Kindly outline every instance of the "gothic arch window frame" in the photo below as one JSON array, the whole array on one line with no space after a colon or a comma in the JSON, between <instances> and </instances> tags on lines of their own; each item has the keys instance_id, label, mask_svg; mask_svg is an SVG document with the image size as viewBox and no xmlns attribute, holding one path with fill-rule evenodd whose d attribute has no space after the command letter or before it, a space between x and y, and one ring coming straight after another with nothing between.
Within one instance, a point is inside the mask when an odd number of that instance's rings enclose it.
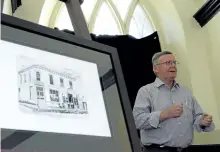
<instances>
[{"instance_id":1,"label":"gothic arch window frame","mask_svg":"<svg viewBox=\"0 0 220 152\"><path fill-rule=\"evenodd\" d=\"M131 21L132 18L136 7L138 4L139 3L135 0L133 0L130 5L130 9L128 11L127 18L126 16L125 23L125 32L128 33L129 33L129 29Z\"/></svg>"},{"instance_id":2,"label":"gothic arch window frame","mask_svg":"<svg viewBox=\"0 0 220 152\"><path fill-rule=\"evenodd\" d=\"M141 2L133 1L133 2L130 7L128 19L127 17L126 22L126 33L129 33L130 29L131 22L134 14L137 7L139 6L142 11L144 12L143 14L147 20L148 20L151 25L152 29L152 31L156 31L155 25L153 23L152 19L149 14L148 12Z\"/></svg>"},{"instance_id":3,"label":"gothic arch window frame","mask_svg":"<svg viewBox=\"0 0 220 152\"><path fill-rule=\"evenodd\" d=\"M124 20L123 19L120 14L118 10L116 5L114 4L113 0L97 0L92 11L88 21L86 21L89 31L92 32L94 31L94 28L98 13L99 13L103 3L106 3L118 27L120 34L127 34L129 33L129 29L133 15L137 6L139 5L144 12L145 17L147 18L153 29L153 31L156 31L155 25L153 23L152 19L146 9L142 4L142 3L136 0L131 0L131 2L128 7L129 8L127 12L126 13ZM62 10L65 5L65 4L61 2L57 2L52 12L48 26L54 28L57 23Z\"/></svg>"},{"instance_id":4,"label":"gothic arch window frame","mask_svg":"<svg viewBox=\"0 0 220 152\"><path fill-rule=\"evenodd\" d=\"M95 10L94 10L95 12L91 15L94 15L90 18L92 18L92 22L90 21L89 25L88 23L89 29L89 31L93 32L95 27L95 25L97 18L99 12L100 12L101 8L105 2L105 4L106 4L112 16L115 21L115 22L117 25L118 29L120 33L120 34L124 34L124 30L122 26L120 25L122 25L119 12L118 12L114 6L112 8L111 1L110 3L108 2L112 0L99 0L100 2L97 6Z\"/></svg>"},{"instance_id":5,"label":"gothic arch window frame","mask_svg":"<svg viewBox=\"0 0 220 152\"><path fill-rule=\"evenodd\" d=\"M58 5L57 7L58 7L58 9L56 9L54 11L56 11L56 13L53 14L57 14L53 16L55 17L55 20L53 20L53 18L51 18L51 21L54 21L54 23L52 24L51 25L54 27L56 25L58 24L58 20L60 15L60 16L65 6L65 4L62 4L60 6ZM56 10L57 10L57 11Z\"/></svg>"},{"instance_id":6,"label":"gothic arch window frame","mask_svg":"<svg viewBox=\"0 0 220 152\"><path fill-rule=\"evenodd\" d=\"M63 2L57 1L57 2L54 7L51 14L48 25L48 27L54 28L58 21L59 15L60 15L62 10L64 6Z\"/></svg>"},{"instance_id":7,"label":"gothic arch window frame","mask_svg":"<svg viewBox=\"0 0 220 152\"><path fill-rule=\"evenodd\" d=\"M153 20L148 11L146 8L147 7L144 7L142 3L139 3L140 7L142 8L145 13L144 14L145 16L149 21L150 22L152 27L154 31L156 31L156 27Z\"/></svg>"},{"instance_id":8,"label":"gothic arch window frame","mask_svg":"<svg viewBox=\"0 0 220 152\"><path fill-rule=\"evenodd\" d=\"M118 23L119 23L118 27L122 34L126 33L125 32L124 26L123 25L124 23L122 18L116 6L112 0L107 0L106 3L108 4L113 16Z\"/></svg>"}]
</instances>

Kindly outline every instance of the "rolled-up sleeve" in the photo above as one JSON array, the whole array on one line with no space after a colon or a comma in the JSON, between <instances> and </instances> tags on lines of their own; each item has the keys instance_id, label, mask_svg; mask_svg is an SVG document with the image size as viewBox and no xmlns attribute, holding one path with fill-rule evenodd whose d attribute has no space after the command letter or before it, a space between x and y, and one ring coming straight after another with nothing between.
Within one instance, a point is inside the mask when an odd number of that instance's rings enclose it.
<instances>
[{"instance_id":1,"label":"rolled-up sleeve","mask_svg":"<svg viewBox=\"0 0 220 152\"><path fill-rule=\"evenodd\" d=\"M138 129L154 129L159 127L160 121L160 115L161 111L157 111L151 112L151 103L150 94L148 90L145 88L143 87L139 89L135 102L133 110L133 114L137 130Z\"/></svg>"},{"instance_id":2,"label":"rolled-up sleeve","mask_svg":"<svg viewBox=\"0 0 220 152\"><path fill-rule=\"evenodd\" d=\"M200 124L200 120L202 117L202 116L204 113L201 107L198 103L196 99L194 99L196 98L192 96L193 102L193 109L194 123L195 129L199 132L203 132L201 131L205 132L209 132L214 130L215 128L215 126L213 122L209 127L202 128L202 126Z\"/></svg>"}]
</instances>

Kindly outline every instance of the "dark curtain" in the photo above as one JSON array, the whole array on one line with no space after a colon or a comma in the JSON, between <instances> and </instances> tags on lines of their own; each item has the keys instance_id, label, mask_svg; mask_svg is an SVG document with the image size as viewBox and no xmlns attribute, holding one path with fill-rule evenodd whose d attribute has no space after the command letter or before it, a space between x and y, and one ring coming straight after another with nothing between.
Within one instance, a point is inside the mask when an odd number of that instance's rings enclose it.
<instances>
[{"instance_id":1,"label":"dark curtain","mask_svg":"<svg viewBox=\"0 0 220 152\"><path fill-rule=\"evenodd\" d=\"M136 96L139 89L141 87L145 85L154 81L155 80L155 76L153 72L152 62L151 64L152 57L156 52L160 52L161 50L159 39L157 32L154 33L146 37L139 39L137 39L129 35L121 35L115 36L105 35L97 36L93 34L91 34L91 36L92 40L97 42L111 46L117 48L118 53L126 85L130 101L130 103L132 107L133 108ZM104 89L110 86L115 82L112 78L113 73L114 72L110 71L107 73L100 79L102 79L104 83L102 87ZM62 30L67 33L74 34L74 32L67 30Z\"/></svg>"},{"instance_id":2,"label":"dark curtain","mask_svg":"<svg viewBox=\"0 0 220 152\"><path fill-rule=\"evenodd\" d=\"M152 68L151 59L154 53L161 51L159 40L157 32L154 33L141 39L136 39L133 37L128 35L116 36L92 36L92 40L117 48L118 53L125 81L127 87L128 93L130 100L132 108L133 107L137 93L140 87L149 83L153 82L155 78L155 76L152 70Z\"/></svg>"},{"instance_id":3,"label":"dark curtain","mask_svg":"<svg viewBox=\"0 0 220 152\"><path fill-rule=\"evenodd\" d=\"M16 13L15 12L19 6L23 5L22 4L21 0L11 0L12 12L12 13Z\"/></svg>"}]
</instances>

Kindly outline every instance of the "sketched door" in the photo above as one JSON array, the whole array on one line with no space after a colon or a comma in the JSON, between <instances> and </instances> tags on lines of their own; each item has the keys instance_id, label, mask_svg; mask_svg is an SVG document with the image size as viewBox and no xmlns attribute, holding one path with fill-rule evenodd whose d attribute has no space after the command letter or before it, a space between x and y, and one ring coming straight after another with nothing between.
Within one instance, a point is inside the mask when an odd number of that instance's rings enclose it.
<instances>
[{"instance_id":1,"label":"sketched door","mask_svg":"<svg viewBox=\"0 0 220 152\"><path fill-rule=\"evenodd\" d=\"M44 87L42 86L36 86L37 100L38 109L39 108L43 108L45 105L45 100L44 91Z\"/></svg>"},{"instance_id":2,"label":"sketched door","mask_svg":"<svg viewBox=\"0 0 220 152\"><path fill-rule=\"evenodd\" d=\"M73 95L68 93L68 108L69 108L73 109L74 107L73 99Z\"/></svg>"}]
</instances>

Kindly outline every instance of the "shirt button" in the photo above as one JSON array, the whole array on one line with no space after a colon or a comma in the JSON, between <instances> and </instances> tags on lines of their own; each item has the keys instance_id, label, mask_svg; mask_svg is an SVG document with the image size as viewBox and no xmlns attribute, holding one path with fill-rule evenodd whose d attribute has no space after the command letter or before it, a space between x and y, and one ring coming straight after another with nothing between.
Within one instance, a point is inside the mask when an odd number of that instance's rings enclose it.
<instances>
[{"instance_id":1,"label":"shirt button","mask_svg":"<svg viewBox=\"0 0 220 152\"><path fill-rule=\"evenodd\" d=\"M182 123L179 122L178 124L180 125Z\"/></svg>"}]
</instances>

